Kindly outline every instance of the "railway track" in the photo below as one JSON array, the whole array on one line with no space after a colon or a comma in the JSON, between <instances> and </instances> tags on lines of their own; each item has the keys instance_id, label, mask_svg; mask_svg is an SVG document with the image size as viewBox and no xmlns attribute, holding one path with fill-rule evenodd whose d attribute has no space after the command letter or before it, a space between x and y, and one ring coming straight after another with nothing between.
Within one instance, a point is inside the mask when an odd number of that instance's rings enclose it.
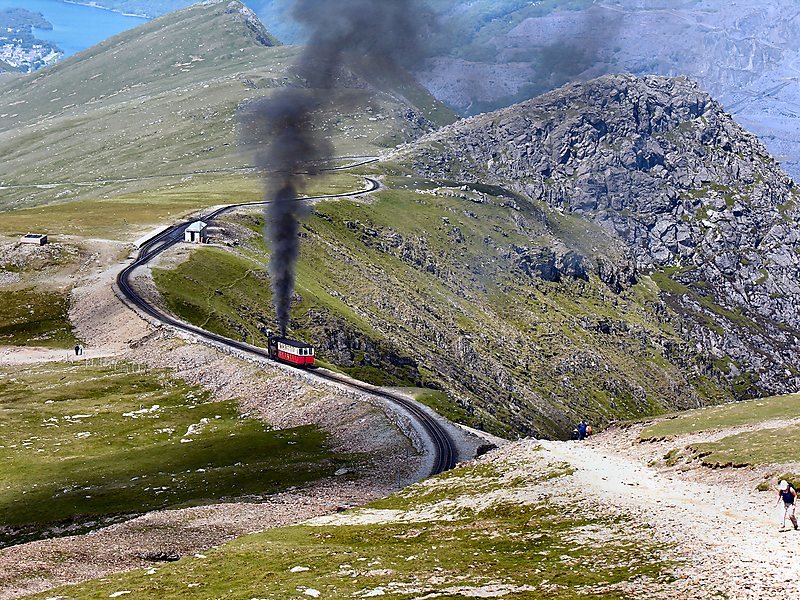
<instances>
[{"instance_id":1,"label":"railway track","mask_svg":"<svg viewBox=\"0 0 800 600\"><path fill-rule=\"evenodd\" d=\"M213 333L174 318L142 298L131 283L131 276L136 269L147 264L158 255L183 240L185 228L198 219L209 223L224 214L243 207L250 207L268 204L269 200L250 203L240 203L223 206L203 216L176 224L157 234L142 244L135 259L117 275L116 283L119 290L129 303L156 321L199 338L264 359L271 360L266 349ZM330 372L315 369L311 371L316 377L359 391L383 398L405 410L419 425L429 438L434 451L434 459L430 474L434 475L453 468L456 461L455 445L450 436L440 423L417 404L402 396ZM366 176L367 186L362 190L340 194L310 197L303 200L353 197L379 189L379 182Z\"/></svg>"}]
</instances>

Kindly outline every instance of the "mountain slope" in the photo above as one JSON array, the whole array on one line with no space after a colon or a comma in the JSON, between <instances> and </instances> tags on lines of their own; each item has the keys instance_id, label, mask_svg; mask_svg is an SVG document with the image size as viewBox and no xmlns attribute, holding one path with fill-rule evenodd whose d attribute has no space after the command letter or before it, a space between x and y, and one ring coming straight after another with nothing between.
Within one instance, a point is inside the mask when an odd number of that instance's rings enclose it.
<instances>
[{"instance_id":1,"label":"mountain slope","mask_svg":"<svg viewBox=\"0 0 800 600\"><path fill-rule=\"evenodd\" d=\"M583 84L574 84L518 106L457 123L397 152L394 157L426 177L465 182L486 182L507 187L562 214L576 215L594 224L627 248L640 275L651 273L671 307L688 319L688 338L699 345L735 377L747 377L762 390L779 391L799 386L795 347L800 326L797 282L800 271L797 189L755 138L741 129L709 96L685 80L650 77L609 76Z\"/></svg>"},{"instance_id":2,"label":"mountain slope","mask_svg":"<svg viewBox=\"0 0 800 600\"><path fill-rule=\"evenodd\" d=\"M223 1L197 5L131 29L46 70L0 83L0 103L10 108L0 119L0 152L5 156L1 185L6 186L0 208L18 207L50 201L117 193L121 189L152 189L155 183L113 182L117 180L186 174L203 170L236 169L249 166L249 158L239 151L238 107L285 85L304 86L288 72L300 49L278 45L253 13L240 3ZM433 122L452 122L452 115L406 75L390 82L371 82L343 72L341 92L354 106L330 119L331 134L341 155L373 153L379 148L413 138L433 127ZM77 185L81 182L107 182L100 190Z\"/></svg>"},{"instance_id":3,"label":"mountain slope","mask_svg":"<svg viewBox=\"0 0 800 600\"><path fill-rule=\"evenodd\" d=\"M189 597L289 597L298 593L314 597L361 597L644 598L706 600L712 588L719 597L758 599L792 594L800 557L785 552L787 538L793 541L798 533L786 530L776 536L784 508L776 506L774 488L781 476L775 470L711 469L695 461L666 466L662 457L672 458L681 439L642 444L636 435L643 425L627 423L581 443L523 440L505 445L487 455L369 505L248 536L170 565L86 582L49 593L73 597L105 598L123 591L166 598L187 598L187 584L199 590ZM687 423L704 414L700 410L685 415ZM706 435L726 435L724 427ZM592 501L576 501L577 494Z\"/></svg>"},{"instance_id":4,"label":"mountain slope","mask_svg":"<svg viewBox=\"0 0 800 600\"><path fill-rule=\"evenodd\" d=\"M435 96L466 115L508 106L576 80L585 80L606 73L628 72L639 75L689 76L702 84L743 124L761 138L794 178L800 177L800 163L797 77L799 12L793 0L777 0L766 4L752 0L685 0L666 2L575 0L549 0L534 2L518 0L427 0L440 15L442 23L433 57L417 76ZM306 34L290 17L292 4L287 0L251 0L247 3L282 40L302 44ZM112 9L157 15L191 4L191 0L106 0L102 3Z\"/></svg>"},{"instance_id":5,"label":"mountain slope","mask_svg":"<svg viewBox=\"0 0 800 600\"><path fill-rule=\"evenodd\" d=\"M794 0L778 0L766 3L749 0L684 0L665 2L574 0L555 0L535 3L512 0L465 2L450 0L435 1L449 26L459 31L454 48L431 61L420 78L436 96L469 115L521 101L570 81L583 80L607 73L627 72L639 75L687 76L697 80L746 126L764 140L771 152L782 160L791 176L800 177L800 150L796 141L800 130L796 65L798 58L800 13Z\"/></svg>"},{"instance_id":6,"label":"mountain slope","mask_svg":"<svg viewBox=\"0 0 800 600\"><path fill-rule=\"evenodd\" d=\"M378 382L444 389L459 419L507 435L566 436L581 417L597 423L795 388L800 383L795 348L797 309L792 295L798 258L792 247L796 229L793 185L753 137L737 126L709 96L685 80L617 76L566 87L527 103L447 126L391 154L384 163L363 169L382 178L385 188L368 201L319 202L305 224L292 326L296 335L314 341L321 359ZM258 336L258 325L274 319L266 303L227 292L206 266L224 264L221 257L203 251L161 280L161 288L173 310L235 336ZM231 218L216 240L238 248L228 267L248 279L253 257L263 263L270 251L257 236L262 222L252 214Z\"/></svg>"},{"instance_id":7,"label":"mountain slope","mask_svg":"<svg viewBox=\"0 0 800 600\"><path fill-rule=\"evenodd\" d=\"M49 591L48 595L94 598L120 597L121 592L167 599L222 597L238 599L261 598L366 598L379 597L422 598L550 598L561 600L592 595L625 599L655 594L673 576L672 554L649 537L652 531L635 522L630 512L595 503L577 508L570 486L576 482L573 468L531 441L514 447L515 453L504 452L425 481L365 507L251 535L175 563L106 578Z\"/></svg>"}]
</instances>

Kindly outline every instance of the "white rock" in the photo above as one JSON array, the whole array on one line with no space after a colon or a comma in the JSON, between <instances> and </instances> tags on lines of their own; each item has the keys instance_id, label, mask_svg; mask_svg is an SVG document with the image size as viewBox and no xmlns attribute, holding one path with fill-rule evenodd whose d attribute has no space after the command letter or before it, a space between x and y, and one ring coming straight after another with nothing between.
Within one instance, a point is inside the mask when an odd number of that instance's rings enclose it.
<instances>
[{"instance_id":1,"label":"white rock","mask_svg":"<svg viewBox=\"0 0 800 600\"><path fill-rule=\"evenodd\" d=\"M295 566L290 569L290 572L295 573L303 572L311 570L307 567L301 566Z\"/></svg>"}]
</instances>

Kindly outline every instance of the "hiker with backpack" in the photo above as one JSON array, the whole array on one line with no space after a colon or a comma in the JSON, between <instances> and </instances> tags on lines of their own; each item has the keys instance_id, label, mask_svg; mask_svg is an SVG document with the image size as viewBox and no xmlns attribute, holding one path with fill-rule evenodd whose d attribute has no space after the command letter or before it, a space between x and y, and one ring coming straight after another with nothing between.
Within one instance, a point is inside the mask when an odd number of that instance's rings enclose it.
<instances>
[{"instance_id":1,"label":"hiker with backpack","mask_svg":"<svg viewBox=\"0 0 800 600\"><path fill-rule=\"evenodd\" d=\"M798 522L795 513L795 504L797 497L797 493L794 487L785 480L781 480L777 488L778 494L778 504L782 499L784 503L784 511L782 525L780 531L785 531L786 522L787 516L793 525L795 530L798 530Z\"/></svg>"}]
</instances>

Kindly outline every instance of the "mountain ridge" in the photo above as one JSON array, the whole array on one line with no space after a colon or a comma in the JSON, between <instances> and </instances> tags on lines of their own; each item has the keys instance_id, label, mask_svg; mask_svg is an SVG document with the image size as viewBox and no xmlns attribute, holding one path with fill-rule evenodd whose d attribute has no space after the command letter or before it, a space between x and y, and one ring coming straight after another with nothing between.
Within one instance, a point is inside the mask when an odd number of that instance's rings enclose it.
<instances>
[{"instance_id":1,"label":"mountain ridge","mask_svg":"<svg viewBox=\"0 0 800 600\"><path fill-rule=\"evenodd\" d=\"M240 150L239 109L283 87L299 87L317 94L291 70L301 48L280 45L249 9L236 0L196 5L154 20L120 34L45 70L0 81L0 102L11 108L0 119L0 149L6 162L0 185L6 187L0 206L20 208L46 202L88 197L93 192L85 186L97 181L106 196L125 190L145 189L149 177L252 168L252 160ZM419 135L439 121L451 122L454 115L409 76L374 82L350 72L342 72L333 95L337 100L346 97L353 110L337 115L326 124L342 155L368 155Z\"/></svg>"},{"instance_id":2,"label":"mountain ridge","mask_svg":"<svg viewBox=\"0 0 800 600\"><path fill-rule=\"evenodd\" d=\"M406 164L418 174L431 179L504 186L561 213L579 215L625 246L638 275L655 275L664 291L688 318L706 303L718 325L702 324L692 337L736 375L759 372L766 391L786 391L800 385L794 351L800 329L800 307L797 298L800 259L792 247L800 236L798 228L798 190L757 139L739 127L710 96L686 80L655 77L607 76L588 82L572 84L514 107L460 121L430 134L390 155L388 159Z\"/></svg>"}]
</instances>

